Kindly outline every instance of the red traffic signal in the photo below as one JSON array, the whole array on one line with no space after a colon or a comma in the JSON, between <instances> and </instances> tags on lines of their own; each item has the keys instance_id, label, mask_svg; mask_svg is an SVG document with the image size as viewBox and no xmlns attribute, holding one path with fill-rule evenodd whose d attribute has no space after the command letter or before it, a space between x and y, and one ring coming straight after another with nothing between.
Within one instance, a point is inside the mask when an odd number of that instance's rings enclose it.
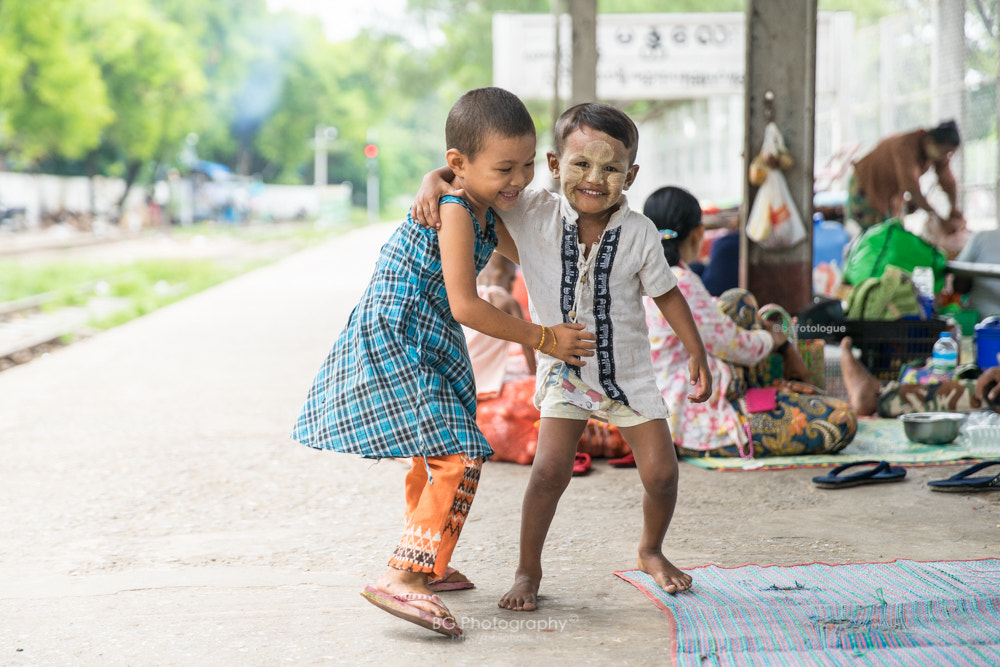
<instances>
[{"instance_id":1,"label":"red traffic signal","mask_svg":"<svg viewBox=\"0 0 1000 667\"><path fill-rule=\"evenodd\" d=\"M366 158L372 159L378 156L378 148L376 144L370 143L364 147L364 154Z\"/></svg>"}]
</instances>

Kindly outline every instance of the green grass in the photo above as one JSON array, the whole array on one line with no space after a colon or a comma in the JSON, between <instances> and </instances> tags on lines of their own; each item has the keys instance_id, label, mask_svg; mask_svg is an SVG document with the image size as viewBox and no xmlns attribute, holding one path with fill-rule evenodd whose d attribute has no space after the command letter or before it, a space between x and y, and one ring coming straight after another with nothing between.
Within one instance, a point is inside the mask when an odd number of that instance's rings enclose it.
<instances>
[{"instance_id":1,"label":"green grass","mask_svg":"<svg viewBox=\"0 0 1000 667\"><path fill-rule=\"evenodd\" d=\"M95 328L108 329L209 288L270 263L274 259L140 259L117 262L49 261L25 261L14 258L0 259L0 303L42 294L52 294L54 298L43 306L49 310L71 305L82 305L95 296L116 297L122 300L122 307L109 316L89 323ZM310 223L283 224L277 225L240 226L201 225L172 229L171 233L181 237L188 235L222 235L234 237L244 242L282 242L282 255L288 254L329 239L353 227L322 228Z\"/></svg>"}]
</instances>

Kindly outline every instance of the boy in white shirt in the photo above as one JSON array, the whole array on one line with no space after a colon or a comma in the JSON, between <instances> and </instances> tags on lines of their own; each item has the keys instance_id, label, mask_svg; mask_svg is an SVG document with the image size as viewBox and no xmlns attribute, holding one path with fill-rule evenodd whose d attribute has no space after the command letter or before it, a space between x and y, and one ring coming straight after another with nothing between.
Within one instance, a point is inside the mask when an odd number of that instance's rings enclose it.
<instances>
[{"instance_id":1,"label":"boy in white shirt","mask_svg":"<svg viewBox=\"0 0 1000 667\"><path fill-rule=\"evenodd\" d=\"M522 507L520 558L513 586L497 603L502 608L528 611L536 609L538 590L542 576L541 551L558 502L570 480L577 445L590 416L617 426L633 452L644 489L643 524L637 565L670 594L689 589L692 578L667 560L661 547L676 504L678 463L666 419L668 413L653 374L642 295L651 296L690 353L691 401L702 402L711 395L712 383L704 347L689 308L664 257L660 233L647 217L630 209L624 193L636 177L637 128L626 114L608 105L592 103L574 106L563 113L555 125L555 150L546 156L552 177L560 181L561 195L528 188L498 226L498 251L522 265L533 321L577 322L597 335L596 356L583 366L569 365L544 355L539 361L535 402L542 414L538 446ZM452 193L450 169L444 168L428 174L414 205L412 217L433 227L438 197Z\"/></svg>"}]
</instances>

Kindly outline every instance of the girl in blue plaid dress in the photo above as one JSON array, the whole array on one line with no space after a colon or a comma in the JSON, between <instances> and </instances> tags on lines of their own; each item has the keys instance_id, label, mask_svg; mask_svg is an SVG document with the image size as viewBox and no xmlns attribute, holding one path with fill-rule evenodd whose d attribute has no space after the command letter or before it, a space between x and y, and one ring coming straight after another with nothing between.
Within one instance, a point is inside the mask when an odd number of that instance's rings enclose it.
<instances>
[{"instance_id":1,"label":"girl in blue plaid dress","mask_svg":"<svg viewBox=\"0 0 1000 667\"><path fill-rule=\"evenodd\" d=\"M461 324L495 337L527 345L563 361L584 365L583 357L593 356L594 336L575 323L541 326L506 314L478 296L476 278L498 244L493 210L510 210L533 177L536 139L533 121L520 99L500 88L484 88L465 93L450 111L446 125L447 159L462 197L449 196L440 199L441 230L424 229L409 216L382 248L371 281L318 374L295 427L293 437L307 446L361 455L368 458L413 457L405 482L406 520L403 535L390 560L388 570L362 593L369 601L392 614L446 635L461 635L461 629L434 591L472 587L472 583L448 566L477 487L483 461L494 453L475 423L476 393L472 367Z\"/></svg>"}]
</instances>

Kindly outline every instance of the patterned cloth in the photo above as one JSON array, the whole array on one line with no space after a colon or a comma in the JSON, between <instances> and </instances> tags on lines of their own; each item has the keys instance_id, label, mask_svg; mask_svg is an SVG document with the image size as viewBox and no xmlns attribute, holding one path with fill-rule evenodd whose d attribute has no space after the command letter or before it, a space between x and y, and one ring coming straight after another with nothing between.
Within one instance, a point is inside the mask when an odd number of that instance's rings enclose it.
<instances>
[{"instance_id":1,"label":"patterned cloth","mask_svg":"<svg viewBox=\"0 0 1000 667\"><path fill-rule=\"evenodd\" d=\"M776 392L777 407L772 411L749 413L740 399L748 388L747 370L765 358L774 344L770 334L761 330L755 300L747 290L729 290L716 300L711 297L695 273L683 264L674 268L679 287L687 299L709 355L708 360L713 376L713 394L706 403L692 403L685 398L690 391L688 364L690 358L658 309L648 299L646 304L654 366L661 389L671 411L668 422L680 456L740 456L751 451L755 457L833 453L847 446L857 432L857 415L847 402L822 395L809 395L783 391ZM752 449L746 435L747 424L752 432Z\"/></svg>"},{"instance_id":2,"label":"patterned cloth","mask_svg":"<svg viewBox=\"0 0 1000 667\"><path fill-rule=\"evenodd\" d=\"M583 367L572 366L571 370L587 385L628 406L649 419L665 418L667 411L652 370L642 303L642 295L661 296L673 289L677 282L664 257L659 233L652 222L642 214L631 210L624 198L619 209L612 214L599 242L587 248L579 242L577 222L578 215L561 195L541 190L530 189L523 192L514 209L503 213L503 222L516 243L530 300L531 320L537 323L579 322L598 337L596 353ZM547 355L541 355L538 365L535 405L539 406L544 394L544 383L553 365L561 362Z\"/></svg>"},{"instance_id":3,"label":"patterned cloth","mask_svg":"<svg viewBox=\"0 0 1000 667\"><path fill-rule=\"evenodd\" d=\"M880 417L889 418L920 412L943 412L964 413L989 407L980 402L975 396L975 388L976 380L948 380L943 382L924 385L889 382L882 385L879 393L877 413Z\"/></svg>"},{"instance_id":4,"label":"patterned cloth","mask_svg":"<svg viewBox=\"0 0 1000 667\"><path fill-rule=\"evenodd\" d=\"M483 462L482 458L471 459L461 454L448 456L430 457L426 464L419 458L414 457L405 481L406 519L404 532L388 564L392 568L406 571L432 573L437 577L444 577L478 487ZM428 470L433 474L434 483L430 485Z\"/></svg>"},{"instance_id":5,"label":"patterned cloth","mask_svg":"<svg viewBox=\"0 0 1000 667\"><path fill-rule=\"evenodd\" d=\"M291 436L307 446L357 454L369 458L449 455L463 453L472 458L492 456L492 450L475 423L476 391L472 367L462 330L451 314L443 278L436 231L422 228L409 217L382 248L371 281L316 377ZM497 244L492 211L488 211L484 230L473 216L470 223L476 227L475 262L477 272L483 269ZM443 196L441 203L458 203L473 213L463 199Z\"/></svg>"}]
</instances>

